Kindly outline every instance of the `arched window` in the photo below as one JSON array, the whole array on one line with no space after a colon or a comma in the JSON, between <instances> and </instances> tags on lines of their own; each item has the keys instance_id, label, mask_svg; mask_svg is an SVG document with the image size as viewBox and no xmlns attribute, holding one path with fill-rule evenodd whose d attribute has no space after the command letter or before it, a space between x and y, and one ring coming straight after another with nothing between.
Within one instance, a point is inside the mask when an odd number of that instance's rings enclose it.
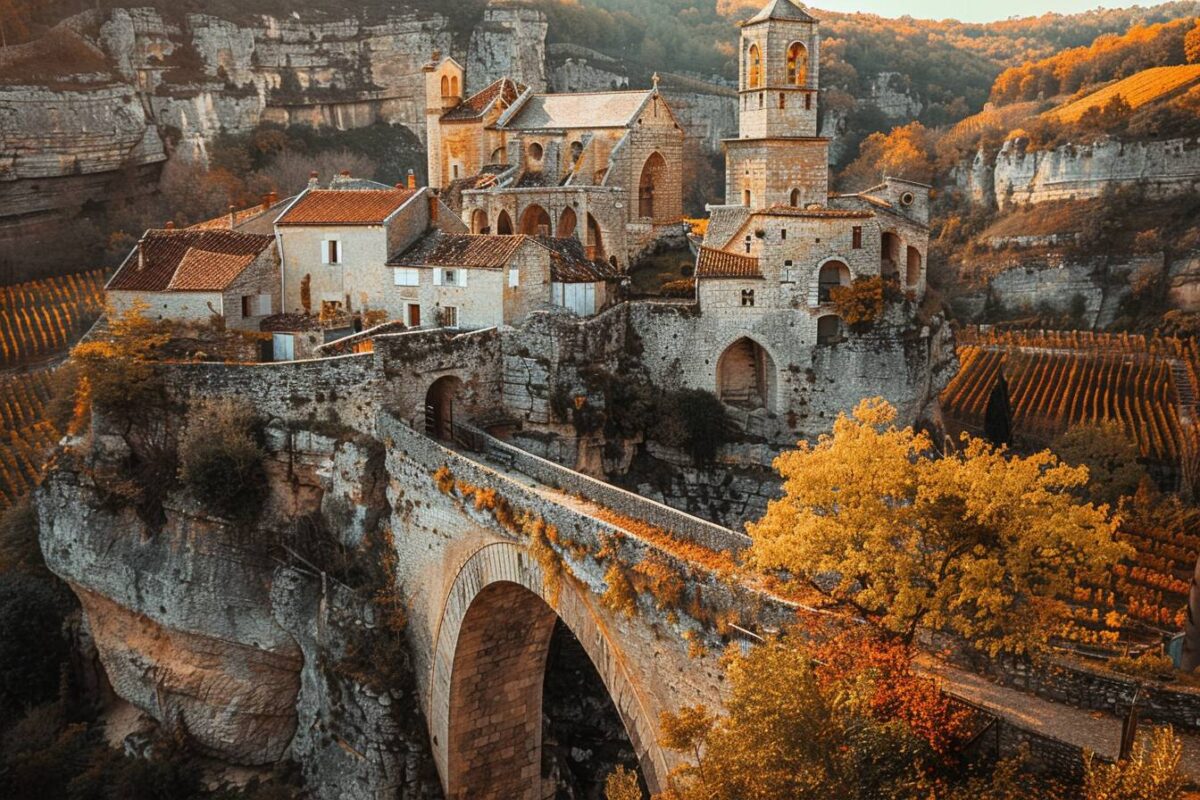
<instances>
[{"instance_id":1,"label":"arched window","mask_svg":"<svg viewBox=\"0 0 1200 800\"><path fill-rule=\"evenodd\" d=\"M511 218L507 211L501 210L497 218L496 231L496 235L513 235L513 226Z\"/></svg>"},{"instance_id":2,"label":"arched window","mask_svg":"<svg viewBox=\"0 0 1200 800\"><path fill-rule=\"evenodd\" d=\"M795 41L789 47L787 53L787 76L789 84L800 86L808 85L808 51L804 44Z\"/></svg>"},{"instance_id":3,"label":"arched window","mask_svg":"<svg viewBox=\"0 0 1200 800\"><path fill-rule=\"evenodd\" d=\"M442 97L446 97L450 96L450 81L449 76L443 75L441 79L441 93Z\"/></svg>"},{"instance_id":4,"label":"arched window","mask_svg":"<svg viewBox=\"0 0 1200 800\"><path fill-rule=\"evenodd\" d=\"M604 243L602 230L596 218L589 212L586 218L586 236L585 247L589 259L594 260L604 260L607 256Z\"/></svg>"},{"instance_id":5,"label":"arched window","mask_svg":"<svg viewBox=\"0 0 1200 800\"><path fill-rule=\"evenodd\" d=\"M753 89L761 87L763 84L761 52L756 44L752 44L749 49L747 63L747 88Z\"/></svg>"},{"instance_id":6,"label":"arched window","mask_svg":"<svg viewBox=\"0 0 1200 800\"><path fill-rule=\"evenodd\" d=\"M743 192L743 204L748 207L751 205L751 193L750 189L745 189Z\"/></svg>"},{"instance_id":7,"label":"arched window","mask_svg":"<svg viewBox=\"0 0 1200 800\"><path fill-rule=\"evenodd\" d=\"M791 207L799 207L800 201L800 191L797 187L791 191L790 196L789 202Z\"/></svg>"},{"instance_id":8,"label":"arched window","mask_svg":"<svg viewBox=\"0 0 1200 800\"><path fill-rule=\"evenodd\" d=\"M567 237L576 235L577 220L577 216L573 208L567 207L561 214L556 232L558 237Z\"/></svg>"},{"instance_id":9,"label":"arched window","mask_svg":"<svg viewBox=\"0 0 1200 800\"><path fill-rule=\"evenodd\" d=\"M906 266L906 282L909 287L917 287L920 282L923 257L918 249L909 245L907 249Z\"/></svg>"},{"instance_id":10,"label":"arched window","mask_svg":"<svg viewBox=\"0 0 1200 800\"><path fill-rule=\"evenodd\" d=\"M570 146L571 160L573 164L577 162L582 154L583 148L583 144L579 141L573 141Z\"/></svg>"},{"instance_id":11,"label":"arched window","mask_svg":"<svg viewBox=\"0 0 1200 800\"><path fill-rule=\"evenodd\" d=\"M885 277L894 277L898 275L901 255L901 239L896 233L888 231L882 234L881 243L881 274Z\"/></svg>"},{"instance_id":12,"label":"arched window","mask_svg":"<svg viewBox=\"0 0 1200 800\"><path fill-rule=\"evenodd\" d=\"M531 159L535 161L541 161L544 154L544 150L541 144L537 142L534 142L529 145L528 152Z\"/></svg>"},{"instance_id":13,"label":"arched window","mask_svg":"<svg viewBox=\"0 0 1200 800\"><path fill-rule=\"evenodd\" d=\"M659 187L666 177L667 165L662 155L656 151L648 157L643 167L639 182L639 217L655 219L655 196ZM659 209L660 215L663 210Z\"/></svg>"},{"instance_id":14,"label":"arched window","mask_svg":"<svg viewBox=\"0 0 1200 800\"><path fill-rule=\"evenodd\" d=\"M485 211L481 209L476 209L472 212L471 219L471 230L472 234L487 234L489 229L487 215Z\"/></svg>"},{"instance_id":15,"label":"arched window","mask_svg":"<svg viewBox=\"0 0 1200 800\"><path fill-rule=\"evenodd\" d=\"M456 76L451 76L451 83L450 90L452 96L459 96L459 78Z\"/></svg>"},{"instance_id":16,"label":"arched window","mask_svg":"<svg viewBox=\"0 0 1200 800\"><path fill-rule=\"evenodd\" d=\"M817 344L825 346L838 343L842 338L842 326L840 318L836 315L830 314L819 317L817 321Z\"/></svg>"},{"instance_id":17,"label":"arched window","mask_svg":"<svg viewBox=\"0 0 1200 800\"><path fill-rule=\"evenodd\" d=\"M822 304L832 302L832 290L837 287L848 285L850 281L850 272L846 264L840 261L830 261L821 266L818 276L818 282L817 303Z\"/></svg>"}]
</instances>

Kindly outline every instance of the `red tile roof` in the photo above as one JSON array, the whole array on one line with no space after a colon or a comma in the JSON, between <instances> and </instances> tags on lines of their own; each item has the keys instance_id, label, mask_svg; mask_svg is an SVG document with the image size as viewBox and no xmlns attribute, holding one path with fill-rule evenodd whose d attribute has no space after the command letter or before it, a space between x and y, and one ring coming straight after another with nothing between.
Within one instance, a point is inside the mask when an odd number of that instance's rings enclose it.
<instances>
[{"instance_id":1,"label":"red tile roof","mask_svg":"<svg viewBox=\"0 0 1200 800\"><path fill-rule=\"evenodd\" d=\"M110 290L157 291L194 291L222 289L258 256L274 244L274 237L241 233L225 230L184 229L180 230L148 230L121 267L105 287ZM173 288L172 284L181 266L186 266L182 279L184 287L200 286L216 288ZM239 269L234 263L235 259L241 264Z\"/></svg>"},{"instance_id":2,"label":"red tile roof","mask_svg":"<svg viewBox=\"0 0 1200 800\"><path fill-rule=\"evenodd\" d=\"M836 209L825 207L810 209L781 205L777 205L754 213L756 214L810 218L870 218L874 215L866 210Z\"/></svg>"},{"instance_id":3,"label":"red tile roof","mask_svg":"<svg viewBox=\"0 0 1200 800\"><path fill-rule=\"evenodd\" d=\"M525 91L526 87L506 77L498 80L442 115L441 119L445 121L452 121L477 119L482 116L496 99L500 98L506 106L510 105Z\"/></svg>"},{"instance_id":4,"label":"red tile roof","mask_svg":"<svg viewBox=\"0 0 1200 800\"><path fill-rule=\"evenodd\" d=\"M277 221L277 225L380 225L420 190L392 189L384 191L364 190L309 190Z\"/></svg>"},{"instance_id":5,"label":"red tile roof","mask_svg":"<svg viewBox=\"0 0 1200 800\"><path fill-rule=\"evenodd\" d=\"M389 266L432 267L453 267L491 269L503 269L511 264L522 245L532 241L549 252L552 281L566 283L598 282L619 279L616 270L606 263L589 260L581 242L573 237L559 238L544 236L451 234L435 231L424 236L407 250L387 261Z\"/></svg>"},{"instance_id":6,"label":"red tile roof","mask_svg":"<svg viewBox=\"0 0 1200 800\"><path fill-rule=\"evenodd\" d=\"M617 269L604 261L589 259L585 248L579 239L572 236L564 237L535 236L530 238L551 252L551 280L560 283L588 283L619 280L620 275Z\"/></svg>"},{"instance_id":7,"label":"red tile roof","mask_svg":"<svg viewBox=\"0 0 1200 800\"><path fill-rule=\"evenodd\" d=\"M701 246L695 274L697 278L762 278L758 259L747 255L736 254Z\"/></svg>"}]
</instances>

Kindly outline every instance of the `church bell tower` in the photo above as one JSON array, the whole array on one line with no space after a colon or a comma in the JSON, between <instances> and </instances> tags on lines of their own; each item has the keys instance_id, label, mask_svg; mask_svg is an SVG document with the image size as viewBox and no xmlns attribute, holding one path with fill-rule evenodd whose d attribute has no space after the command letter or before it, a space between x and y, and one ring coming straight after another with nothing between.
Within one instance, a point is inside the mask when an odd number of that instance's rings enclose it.
<instances>
[{"instance_id":1,"label":"church bell tower","mask_svg":"<svg viewBox=\"0 0 1200 800\"><path fill-rule=\"evenodd\" d=\"M777 205L800 206L826 202L828 191L827 140L817 137L817 109L819 93L819 55L820 37L818 21L792 0L771 0L759 13L741 23L739 83L739 138L727 141L727 204L740 204L762 209Z\"/></svg>"}]
</instances>

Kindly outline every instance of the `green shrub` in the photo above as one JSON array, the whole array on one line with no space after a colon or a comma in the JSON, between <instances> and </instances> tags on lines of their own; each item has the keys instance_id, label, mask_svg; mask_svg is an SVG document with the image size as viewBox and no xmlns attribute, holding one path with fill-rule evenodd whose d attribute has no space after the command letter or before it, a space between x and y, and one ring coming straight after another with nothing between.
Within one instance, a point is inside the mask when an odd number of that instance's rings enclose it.
<instances>
[{"instance_id":1,"label":"green shrub","mask_svg":"<svg viewBox=\"0 0 1200 800\"><path fill-rule=\"evenodd\" d=\"M251 517L266 494L265 455L258 440L256 419L249 404L232 400L217 400L202 403L191 415L179 447L180 466L179 477L197 499L222 516L236 518Z\"/></svg>"}]
</instances>

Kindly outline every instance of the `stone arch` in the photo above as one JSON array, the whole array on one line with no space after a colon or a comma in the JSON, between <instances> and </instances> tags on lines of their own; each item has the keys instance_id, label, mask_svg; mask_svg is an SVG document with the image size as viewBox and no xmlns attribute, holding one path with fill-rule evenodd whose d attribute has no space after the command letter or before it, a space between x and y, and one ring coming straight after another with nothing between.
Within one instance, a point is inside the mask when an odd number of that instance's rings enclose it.
<instances>
[{"instance_id":1,"label":"stone arch","mask_svg":"<svg viewBox=\"0 0 1200 800\"><path fill-rule=\"evenodd\" d=\"M752 43L748 51L747 58L747 88L751 89L760 88L763 84L763 69L761 51L756 43Z\"/></svg>"},{"instance_id":2,"label":"stone arch","mask_svg":"<svg viewBox=\"0 0 1200 800\"><path fill-rule=\"evenodd\" d=\"M842 338L842 322L839 316L835 314L827 314L818 318L817 323L817 345L830 345L838 343Z\"/></svg>"},{"instance_id":3,"label":"stone arch","mask_svg":"<svg viewBox=\"0 0 1200 800\"><path fill-rule=\"evenodd\" d=\"M885 277L893 277L898 275L902 243L901 239L895 231L884 231L881 237L881 274Z\"/></svg>"},{"instance_id":4,"label":"stone arch","mask_svg":"<svg viewBox=\"0 0 1200 800\"><path fill-rule=\"evenodd\" d=\"M916 247L908 246L906 260L906 282L909 287L914 287L918 286L920 282L923 263L922 255Z\"/></svg>"},{"instance_id":5,"label":"stone arch","mask_svg":"<svg viewBox=\"0 0 1200 800\"><path fill-rule=\"evenodd\" d=\"M578 224L576 212L570 207L565 208L560 216L556 231L556 235L560 237L567 237L576 235L576 229Z\"/></svg>"},{"instance_id":6,"label":"stone arch","mask_svg":"<svg viewBox=\"0 0 1200 800\"><path fill-rule=\"evenodd\" d=\"M809 62L808 49L802 42L796 41L789 45L786 56L787 72L787 80L789 84L799 86L806 86L808 81L808 66Z\"/></svg>"},{"instance_id":7,"label":"stone arch","mask_svg":"<svg viewBox=\"0 0 1200 800\"><path fill-rule=\"evenodd\" d=\"M528 235L535 235L550 236L552 231L552 221L548 212L540 205L532 204L523 211L520 220L520 233Z\"/></svg>"},{"instance_id":8,"label":"stone arch","mask_svg":"<svg viewBox=\"0 0 1200 800\"><path fill-rule=\"evenodd\" d=\"M835 287L849 285L851 281L851 274L848 266L842 261L834 259L824 263L819 267L818 274L816 304L823 304L832 302L832 291Z\"/></svg>"},{"instance_id":9,"label":"stone arch","mask_svg":"<svg viewBox=\"0 0 1200 800\"><path fill-rule=\"evenodd\" d=\"M588 257L593 260L605 260L606 256L604 241L601 227L595 217L589 212L586 219L587 224L585 245L587 250Z\"/></svg>"},{"instance_id":10,"label":"stone arch","mask_svg":"<svg viewBox=\"0 0 1200 800\"><path fill-rule=\"evenodd\" d=\"M732 343L723 351L717 363L716 385L718 397L726 404L746 408L766 408L770 410L773 406L773 396L776 383L774 360L763 346L748 336L743 336Z\"/></svg>"},{"instance_id":11,"label":"stone arch","mask_svg":"<svg viewBox=\"0 0 1200 800\"><path fill-rule=\"evenodd\" d=\"M661 153L655 151L648 157L644 163L639 181L639 217L655 219L655 197L665 180L667 171L667 164Z\"/></svg>"},{"instance_id":12,"label":"stone arch","mask_svg":"<svg viewBox=\"0 0 1200 800\"><path fill-rule=\"evenodd\" d=\"M497 235L512 235L514 231L512 220L507 210L501 210L498 215L495 231Z\"/></svg>"},{"instance_id":13,"label":"stone arch","mask_svg":"<svg viewBox=\"0 0 1200 800\"><path fill-rule=\"evenodd\" d=\"M541 765L542 683L547 652L556 620L561 620L582 645L615 705L651 793L666 790L667 760L656 739L655 714L649 712L588 599L570 582L563 582L555 602L547 598L542 569L525 548L507 541L485 545L462 565L447 595L435 637L430 693L429 722L434 756L449 798L486 797L536 798ZM491 726L485 737L478 728Z\"/></svg>"},{"instance_id":14,"label":"stone arch","mask_svg":"<svg viewBox=\"0 0 1200 800\"><path fill-rule=\"evenodd\" d=\"M425 424L427 435L440 440L451 440L454 434L455 404L463 393L464 385L462 379L454 375L445 375L434 381L426 392L425 405Z\"/></svg>"},{"instance_id":15,"label":"stone arch","mask_svg":"<svg viewBox=\"0 0 1200 800\"><path fill-rule=\"evenodd\" d=\"M800 203L801 195L799 188L793 188L790 193L789 200L789 205L792 207L799 207Z\"/></svg>"},{"instance_id":16,"label":"stone arch","mask_svg":"<svg viewBox=\"0 0 1200 800\"><path fill-rule=\"evenodd\" d=\"M482 209L475 209L470 216L470 229L472 234L484 234L488 232L489 227L487 213Z\"/></svg>"}]
</instances>

